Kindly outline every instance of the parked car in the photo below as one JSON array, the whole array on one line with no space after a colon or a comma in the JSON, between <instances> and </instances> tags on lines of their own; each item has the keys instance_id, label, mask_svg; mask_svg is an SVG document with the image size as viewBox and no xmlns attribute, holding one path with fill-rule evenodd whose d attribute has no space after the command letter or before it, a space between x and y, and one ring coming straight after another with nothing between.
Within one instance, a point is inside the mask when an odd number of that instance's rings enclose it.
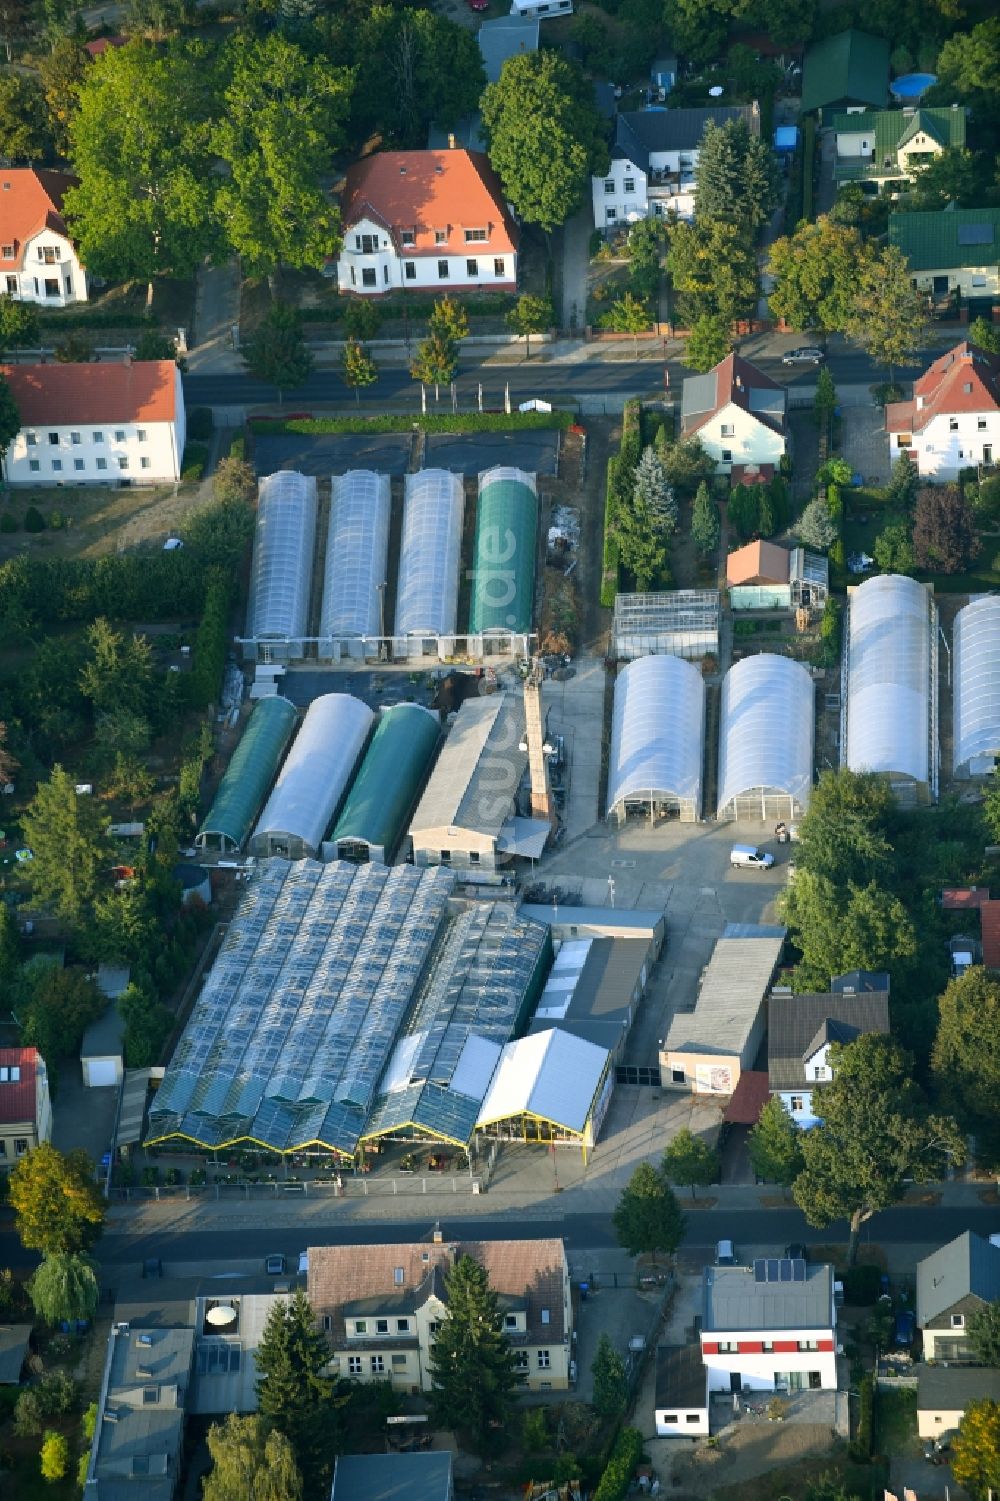
<instances>
[{"instance_id":1,"label":"parked car","mask_svg":"<svg viewBox=\"0 0 1000 1501\"><path fill-rule=\"evenodd\" d=\"M803 1243L791 1243L785 1249L784 1255L787 1259L807 1261L808 1257L807 1246Z\"/></svg>"},{"instance_id":2,"label":"parked car","mask_svg":"<svg viewBox=\"0 0 1000 1501\"><path fill-rule=\"evenodd\" d=\"M912 1344L915 1331L915 1312L911 1309L903 1309L898 1313L895 1324L894 1342L897 1347L906 1348Z\"/></svg>"},{"instance_id":3,"label":"parked car","mask_svg":"<svg viewBox=\"0 0 1000 1501\"><path fill-rule=\"evenodd\" d=\"M470 9L475 12L480 12L488 10L489 0L467 0Z\"/></svg>"},{"instance_id":4,"label":"parked car","mask_svg":"<svg viewBox=\"0 0 1000 1501\"><path fill-rule=\"evenodd\" d=\"M158 1278L162 1276L162 1260L158 1256L144 1259L143 1268L143 1278Z\"/></svg>"},{"instance_id":5,"label":"parked car","mask_svg":"<svg viewBox=\"0 0 1000 1501\"><path fill-rule=\"evenodd\" d=\"M738 1264L733 1240L724 1239L717 1242L715 1262L717 1266L734 1266Z\"/></svg>"},{"instance_id":6,"label":"parked car","mask_svg":"<svg viewBox=\"0 0 1000 1501\"><path fill-rule=\"evenodd\" d=\"M730 860L731 868L745 868L768 869L774 865L774 856L754 846L737 845L731 848Z\"/></svg>"},{"instance_id":7,"label":"parked car","mask_svg":"<svg viewBox=\"0 0 1000 1501\"><path fill-rule=\"evenodd\" d=\"M265 1263L265 1271L268 1276L277 1276L284 1275L286 1268L286 1260L284 1255L280 1254L272 1254L267 1257Z\"/></svg>"},{"instance_id":8,"label":"parked car","mask_svg":"<svg viewBox=\"0 0 1000 1501\"><path fill-rule=\"evenodd\" d=\"M804 346L789 350L782 358L783 365L804 364L821 364L825 358L823 350L813 346Z\"/></svg>"},{"instance_id":9,"label":"parked car","mask_svg":"<svg viewBox=\"0 0 1000 1501\"><path fill-rule=\"evenodd\" d=\"M923 1454L925 1461L937 1466L947 1463L946 1456L950 1449L950 1442L945 1436L925 1441Z\"/></svg>"}]
</instances>

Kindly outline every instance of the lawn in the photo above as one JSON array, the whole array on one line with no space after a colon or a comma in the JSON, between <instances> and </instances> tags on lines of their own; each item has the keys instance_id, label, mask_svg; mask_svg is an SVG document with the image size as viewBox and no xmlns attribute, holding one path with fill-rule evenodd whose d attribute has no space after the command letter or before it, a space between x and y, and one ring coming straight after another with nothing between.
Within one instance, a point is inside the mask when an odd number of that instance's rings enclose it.
<instances>
[{"instance_id":1,"label":"lawn","mask_svg":"<svg viewBox=\"0 0 1000 1501\"><path fill-rule=\"evenodd\" d=\"M181 524L186 513L200 505L198 484L184 485L175 493L174 486L128 487L100 486L91 487L23 488L11 489L0 509L0 519L9 515L16 529L0 531L0 561L24 553L37 556L94 557L124 548L161 543ZM24 531L25 515L32 506L45 518L46 528L39 532Z\"/></svg>"},{"instance_id":2,"label":"lawn","mask_svg":"<svg viewBox=\"0 0 1000 1501\"><path fill-rule=\"evenodd\" d=\"M921 1451L920 1442L917 1436L917 1418L916 1414L917 1394L914 1389L883 1390L879 1389L876 1399L876 1452L899 1458L919 1458Z\"/></svg>"}]
</instances>

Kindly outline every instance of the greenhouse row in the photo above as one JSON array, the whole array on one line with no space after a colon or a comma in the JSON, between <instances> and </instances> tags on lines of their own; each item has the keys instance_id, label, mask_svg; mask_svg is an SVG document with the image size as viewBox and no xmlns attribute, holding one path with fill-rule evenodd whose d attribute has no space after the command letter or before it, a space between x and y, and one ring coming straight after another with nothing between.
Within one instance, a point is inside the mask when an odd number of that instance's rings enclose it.
<instances>
[{"instance_id":1,"label":"greenhouse row","mask_svg":"<svg viewBox=\"0 0 1000 1501\"><path fill-rule=\"evenodd\" d=\"M812 784L814 733L814 690L809 672L800 664L778 655L762 654L738 661L724 677L720 727L717 817L767 822L798 817L807 807ZM648 656L635 659L624 668L615 684L608 780L607 811L621 822L631 814L695 821L702 817L706 695L702 671L684 659L671 656Z\"/></svg>"},{"instance_id":2,"label":"greenhouse row","mask_svg":"<svg viewBox=\"0 0 1000 1501\"><path fill-rule=\"evenodd\" d=\"M195 842L202 848L235 853L248 843L251 854L297 859L340 854L357 861L388 862L396 850L436 750L439 733L438 715L416 704L398 704L382 711L374 735L370 735L376 717L366 704L349 694L331 693L313 700L282 767L282 759L295 731L295 706L276 694L257 703Z\"/></svg>"},{"instance_id":3,"label":"greenhouse row","mask_svg":"<svg viewBox=\"0 0 1000 1501\"><path fill-rule=\"evenodd\" d=\"M974 775L992 772L1000 758L1000 596L985 596L971 602L957 614L953 629L954 679L953 714L953 755L956 774Z\"/></svg>"},{"instance_id":4,"label":"greenhouse row","mask_svg":"<svg viewBox=\"0 0 1000 1501\"><path fill-rule=\"evenodd\" d=\"M459 580L464 517L463 476L439 468L406 475L393 629L386 617L387 566L391 517L390 476L360 469L333 478L317 628L312 630L310 600L319 510L316 478L286 470L261 479L245 646L252 656L263 650L269 660L299 660L310 654L322 659L375 656L379 638L392 638L396 655L419 654L458 633ZM501 465L480 475L472 572L469 633L478 638L527 634L532 620L538 529L538 502L535 475Z\"/></svg>"}]
</instances>

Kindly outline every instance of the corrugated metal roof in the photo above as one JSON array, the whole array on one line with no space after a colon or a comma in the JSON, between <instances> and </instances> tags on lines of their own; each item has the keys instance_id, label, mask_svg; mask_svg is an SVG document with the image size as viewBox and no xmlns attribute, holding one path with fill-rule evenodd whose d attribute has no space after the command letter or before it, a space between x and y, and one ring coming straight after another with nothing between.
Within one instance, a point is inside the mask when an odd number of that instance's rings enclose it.
<instances>
[{"instance_id":1,"label":"corrugated metal roof","mask_svg":"<svg viewBox=\"0 0 1000 1501\"><path fill-rule=\"evenodd\" d=\"M912 271L944 270L997 265L1000 260L1000 208L962 209L952 205L947 210L893 213L889 220L889 241L905 255ZM967 232L973 228L989 235L987 239L969 240Z\"/></svg>"},{"instance_id":2,"label":"corrugated metal roof","mask_svg":"<svg viewBox=\"0 0 1000 1501\"><path fill-rule=\"evenodd\" d=\"M466 699L459 710L410 825L411 835L418 835L422 830L449 827L466 828L496 839L509 814L511 805L527 765L527 752L519 749L524 732L524 710L519 694L499 693L492 696Z\"/></svg>"},{"instance_id":3,"label":"corrugated metal roof","mask_svg":"<svg viewBox=\"0 0 1000 1501\"><path fill-rule=\"evenodd\" d=\"M695 1011L674 1015L665 1044L666 1051L740 1054L752 1032L781 955L785 938L719 939L703 977Z\"/></svg>"},{"instance_id":4,"label":"corrugated metal roof","mask_svg":"<svg viewBox=\"0 0 1000 1501\"><path fill-rule=\"evenodd\" d=\"M823 1330L833 1328L833 1266L824 1263L805 1266L803 1281L756 1281L753 1269L748 1267L709 1267L705 1269L703 1292L703 1331L715 1333L766 1330Z\"/></svg>"},{"instance_id":5,"label":"corrugated metal roof","mask_svg":"<svg viewBox=\"0 0 1000 1501\"><path fill-rule=\"evenodd\" d=\"M966 1231L918 1263L916 1283L916 1312L918 1326L922 1329L962 1299L972 1295L987 1303L1000 1299L1000 1248L993 1245L986 1237Z\"/></svg>"},{"instance_id":6,"label":"corrugated metal roof","mask_svg":"<svg viewBox=\"0 0 1000 1501\"><path fill-rule=\"evenodd\" d=\"M582 1133L609 1060L609 1051L561 1030L551 1029L527 1036L506 1045L477 1121L480 1126L527 1113L538 1116L573 1132Z\"/></svg>"}]
</instances>

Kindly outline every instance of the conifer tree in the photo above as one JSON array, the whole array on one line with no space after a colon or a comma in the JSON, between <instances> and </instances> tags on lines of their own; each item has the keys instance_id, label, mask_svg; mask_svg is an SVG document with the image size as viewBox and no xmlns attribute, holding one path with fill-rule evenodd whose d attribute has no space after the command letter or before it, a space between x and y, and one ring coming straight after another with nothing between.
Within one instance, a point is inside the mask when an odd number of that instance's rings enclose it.
<instances>
[{"instance_id":1,"label":"conifer tree","mask_svg":"<svg viewBox=\"0 0 1000 1501\"><path fill-rule=\"evenodd\" d=\"M433 1386L431 1395L433 1419L438 1426L467 1433L475 1449L485 1454L504 1441L504 1432L513 1409L515 1393L522 1379L515 1365L515 1353L503 1330L503 1318L485 1269L470 1256L462 1256L445 1277L447 1313L436 1335L431 1368Z\"/></svg>"}]
</instances>

